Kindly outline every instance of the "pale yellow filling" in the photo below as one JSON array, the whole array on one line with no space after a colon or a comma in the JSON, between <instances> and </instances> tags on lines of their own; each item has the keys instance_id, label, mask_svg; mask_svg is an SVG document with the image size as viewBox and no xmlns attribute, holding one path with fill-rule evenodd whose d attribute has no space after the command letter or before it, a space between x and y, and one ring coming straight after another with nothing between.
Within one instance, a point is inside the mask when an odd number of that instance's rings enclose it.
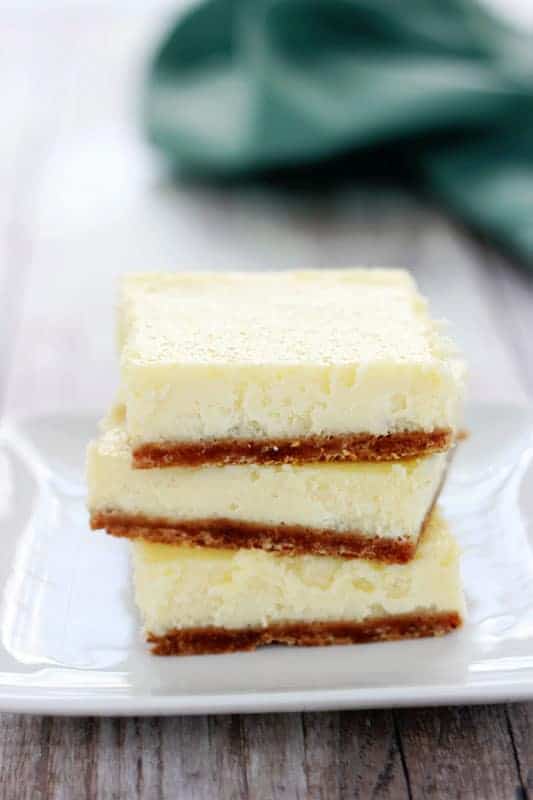
<instances>
[{"instance_id":1,"label":"pale yellow filling","mask_svg":"<svg viewBox=\"0 0 533 800\"><path fill-rule=\"evenodd\" d=\"M215 626L237 629L287 622L360 621L368 618L422 611L464 612L464 601L460 582L459 549L445 522L436 513L422 538L414 560L402 565L384 564L358 559L344 559L320 556L283 556L256 550L230 551L156 544L139 541L132 543L136 599L147 631L159 635L174 629Z\"/></svg>"},{"instance_id":2,"label":"pale yellow filling","mask_svg":"<svg viewBox=\"0 0 533 800\"><path fill-rule=\"evenodd\" d=\"M446 464L446 454L437 454L403 462L284 465L275 466L245 465L194 468L176 467L143 470L132 468L132 457L120 408L116 408L100 438L90 445L88 453L89 506L91 511L112 511L155 518L162 517L171 521L220 518L271 525L299 525L320 530L325 529L391 538L417 539L425 517L442 480Z\"/></svg>"},{"instance_id":3,"label":"pale yellow filling","mask_svg":"<svg viewBox=\"0 0 533 800\"><path fill-rule=\"evenodd\" d=\"M207 439L231 436L242 438L296 437L345 433L383 434L403 430L456 429L461 408L465 368L453 347L432 318L410 275L402 270L349 270L272 273L162 274L131 275L125 279L119 313L119 342L121 350L121 393L127 409L127 429L133 446L146 442Z\"/></svg>"}]
</instances>

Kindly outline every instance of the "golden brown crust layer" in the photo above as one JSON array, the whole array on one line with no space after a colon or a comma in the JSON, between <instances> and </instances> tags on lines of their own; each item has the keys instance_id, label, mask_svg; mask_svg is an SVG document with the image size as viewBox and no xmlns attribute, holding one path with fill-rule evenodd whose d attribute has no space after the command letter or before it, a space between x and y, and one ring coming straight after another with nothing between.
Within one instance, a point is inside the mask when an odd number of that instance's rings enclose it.
<instances>
[{"instance_id":1,"label":"golden brown crust layer","mask_svg":"<svg viewBox=\"0 0 533 800\"><path fill-rule=\"evenodd\" d=\"M133 539L139 538L152 542L177 545L181 544L228 549L252 548L279 552L288 555L308 554L371 559L391 563L406 563L415 555L417 541L400 538L392 539L365 536L358 532L348 533L317 529L295 525L268 525L224 519L186 520L178 522L112 512L96 512L91 515L91 529L105 528L111 535ZM429 518L428 512L423 528Z\"/></svg>"},{"instance_id":2,"label":"golden brown crust layer","mask_svg":"<svg viewBox=\"0 0 533 800\"><path fill-rule=\"evenodd\" d=\"M365 433L355 434L307 437L295 440L282 439L262 440L223 439L201 442L169 442L144 444L133 449L133 466L137 468L156 468L172 466L189 466L255 463L264 464L324 462L387 461L409 458L447 450L453 445L453 432L448 429L429 431L403 431L380 436Z\"/></svg>"},{"instance_id":3,"label":"golden brown crust layer","mask_svg":"<svg viewBox=\"0 0 533 800\"><path fill-rule=\"evenodd\" d=\"M461 626L462 620L457 611L432 613L416 613L375 618L360 622L349 621L277 624L258 629L233 630L213 627L173 630L162 636L148 633L147 640L151 645L152 653L158 655L178 655L215 654L254 650L260 646L276 643L300 646L316 646L363 643L444 635Z\"/></svg>"}]
</instances>

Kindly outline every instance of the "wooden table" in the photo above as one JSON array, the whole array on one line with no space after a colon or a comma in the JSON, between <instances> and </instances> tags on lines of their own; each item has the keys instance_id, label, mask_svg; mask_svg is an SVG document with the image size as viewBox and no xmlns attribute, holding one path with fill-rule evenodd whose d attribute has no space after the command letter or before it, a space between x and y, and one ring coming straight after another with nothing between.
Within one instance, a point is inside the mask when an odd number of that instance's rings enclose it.
<instances>
[{"instance_id":1,"label":"wooden table","mask_svg":"<svg viewBox=\"0 0 533 800\"><path fill-rule=\"evenodd\" d=\"M472 398L524 401L533 395L533 285L531 279L430 208L396 193L374 198L361 189L348 187L314 197L303 191L289 197L247 189L171 186L138 135L135 104L137 84L144 60L167 15L140 9L134 10L104 7L1 12L0 93L4 117L0 130L0 401L3 412L25 414L105 408L113 393L116 369L112 338L113 291L117 275L126 269L249 268L370 264L410 266L437 312L450 319L472 365ZM533 797L533 704L485 707L162 719L69 719L0 715L0 798L217 798L496 798Z\"/></svg>"}]
</instances>

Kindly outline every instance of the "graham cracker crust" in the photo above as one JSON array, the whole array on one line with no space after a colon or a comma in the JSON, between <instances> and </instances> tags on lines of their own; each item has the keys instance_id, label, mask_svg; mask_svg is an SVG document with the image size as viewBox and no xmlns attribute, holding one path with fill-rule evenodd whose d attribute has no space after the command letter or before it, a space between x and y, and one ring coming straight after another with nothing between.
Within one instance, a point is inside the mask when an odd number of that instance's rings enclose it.
<instances>
[{"instance_id":1,"label":"graham cracker crust","mask_svg":"<svg viewBox=\"0 0 533 800\"><path fill-rule=\"evenodd\" d=\"M365 536L359 532L347 533L295 525L270 525L226 519L185 520L178 522L162 518L156 519L110 511L92 513L90 522L92 529L105 528L109 534L119 537L134 539L140 538L152 542L176 545L183 544L195 546L236 550L241 548L273 551L287 555L301 555L306 554L369 559L390 563L405 563L412 559L415 553L418 539L411 541L401 537L393 539ZM430 517L431 508L423 522L422 533Z\"/></svg>"},{"instance_id":2,"label":"graham cracker crust","mask_svg":"<svg viewBox=\"0 0 533 800\"><path fill-rule=\"evenodd\" d=\"M325 462L388 461L409 458L447 450L453 445L454 435L450 429L437 429L429 432L419 431L405 431L379 435L363 433L340 435L314 436L293 440L289 439L249 440L230 438L199 442L169 442L143 444L133 449L133 467L138 468L157 468L173 466L187 466L239 464L253 463L262 464Z\"/></svg>"},{"instance_id":3,"label":"graham cracker crust","mask_svg":"<svg viewBox=\"0 0 533 800\"><path fill-rule=\"evenodd\" d=\"M185 655L218 654L240 651L252 651L261 646L273 644L281 644L297 646L317 646L364 643L445 635L461 626L462 620L457 611L394 615L357 622L349 621L275 624L266 627L235 630L216 627L194 628L181 630L175 629L164 635L147 634L147 640L151 646L151 652L156 655Z\"/></svg>"}]
</instances>

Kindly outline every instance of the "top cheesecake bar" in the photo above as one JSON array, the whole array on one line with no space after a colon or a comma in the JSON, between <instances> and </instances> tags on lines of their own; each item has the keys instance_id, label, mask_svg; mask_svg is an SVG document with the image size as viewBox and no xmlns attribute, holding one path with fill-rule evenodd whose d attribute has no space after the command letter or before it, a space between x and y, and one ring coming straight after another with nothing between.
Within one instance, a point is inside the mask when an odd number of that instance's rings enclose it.
<instances>
[{"instance_id":1,"label":"top cheesecake bar","mask_svg":"<svg viewBox=\"0 0 533 800\"><path fill-rule=\"evenodd\" d=\"M411 276L403 270L373 269L229 273L132 274L124 278L119 309L119 342L121 358L121 401L125 405L127 431L136 467L208 464L394 460L447 449L453 442L461 410L465 371L464 362L433 319Z\"/></svg>"}]
</instances>

